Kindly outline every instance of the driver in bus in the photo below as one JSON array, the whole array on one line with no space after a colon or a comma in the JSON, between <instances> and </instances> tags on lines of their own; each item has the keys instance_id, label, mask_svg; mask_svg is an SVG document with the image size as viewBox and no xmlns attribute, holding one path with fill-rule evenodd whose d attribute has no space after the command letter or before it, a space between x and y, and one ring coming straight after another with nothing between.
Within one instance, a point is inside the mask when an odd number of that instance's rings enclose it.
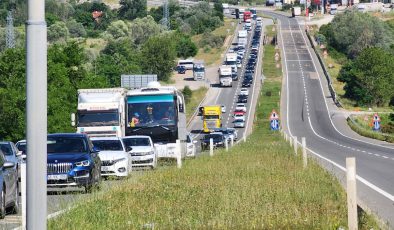
<instances>
[{"instance_id":1,"label":"driver in bus","mask_svg":"<svg viewBox=\"0 0 394 230\"><path fill-rule=\"evenodd\" d=\"M131 120L129 124L130 124L130 127L135 127L138 123L139 125L139 115L138 113L134 113L134 115Z\"/></svg>"}]
</instances>

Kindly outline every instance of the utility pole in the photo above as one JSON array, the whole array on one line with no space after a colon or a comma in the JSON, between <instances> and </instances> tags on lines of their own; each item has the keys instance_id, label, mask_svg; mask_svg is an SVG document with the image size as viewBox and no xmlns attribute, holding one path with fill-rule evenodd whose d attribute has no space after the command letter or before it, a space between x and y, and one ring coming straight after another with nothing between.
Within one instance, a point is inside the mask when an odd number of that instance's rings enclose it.
<instances>
[{"instance_id":1,"label":"utility pole","mask_svg":"<svg viewBox=\"0 0 394 230\"><path fill-rule=\"evenodd\" d=\"M30 157L27 158L27 185L26 189L27 199L26 229L31 230L47 230L47 130L47 28L45 20L45 0L27 0L28 8L26 26L26 94L27 100L26 104L27 116L26 137L27 135L27 147Z\"/></svg>"},{"instance_id":2,"label":"utility pole","mask_svg":"<svg viewBox=\"0 0 394 230\"><path fill-rule=\"evenodd\" d=\"M168 0L164 0L163 9L163 14L162 25L168 30L170 29L170 25L169 10L169 5Z\"/></svg>"},{"instance_id":3,"label":"utility pole","mask_svg":"<svg viewBox=\"0 0 394 230\"><path fill-rule=\"evenodd\" d=\"M7 14L6 23L7 23L6 32L6 48L15 48L15 35L13 23L13 19L12 10L9 10Z\"/></svg>"}]
</instances>

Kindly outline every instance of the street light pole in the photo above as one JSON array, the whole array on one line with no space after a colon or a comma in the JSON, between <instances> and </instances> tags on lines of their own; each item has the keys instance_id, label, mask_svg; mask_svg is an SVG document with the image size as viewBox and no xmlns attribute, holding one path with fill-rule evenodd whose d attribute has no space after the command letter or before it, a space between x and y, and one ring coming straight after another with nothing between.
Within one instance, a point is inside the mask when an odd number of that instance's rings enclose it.
<instances>
[{"instance_id":1,"label":"street light pole","mask_svg":"<svg viewBox=\"0 0 394 230\"><path fill-rule=\"evenodd\" d=\"M47 173L46 169L47 161L47 64L47 29L45 19L45 0L28 0L28 18L26 22L26 91L27 103L26 107L27 113L27 128L26 130L28 158L27 156L27 187L26 191L27 197L27 224L26 226L28 230L45 230L47 221L47 186L46 181Z\"/></svg>"}]
</instances>

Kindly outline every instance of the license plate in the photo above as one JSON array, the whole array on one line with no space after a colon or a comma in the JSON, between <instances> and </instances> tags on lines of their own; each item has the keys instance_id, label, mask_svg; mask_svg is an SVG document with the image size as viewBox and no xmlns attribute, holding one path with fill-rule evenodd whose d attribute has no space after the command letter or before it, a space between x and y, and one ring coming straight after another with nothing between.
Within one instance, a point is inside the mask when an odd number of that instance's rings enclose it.
<instances>
[{"instance_id":1,"label":"license plate","mask_svg":"<svg viewBox=\"0 0 394 230\"><path fill-rule=\"evenodd\" d=\"M66 180L67 178L67 174L58 174L56 175L49 175L47 176L48 180Z\"/></svg>"},{"instance_id":2,"label":"license plate","mask_svg":"<svg viewBox=\"0 0 394 230\"><path fill-rule=\"evenodd\" d=\"M104 172L108 171L112 171L110 166L102 166L101 169L101 171L106 171Z\"/></svg>"}]
</instances>

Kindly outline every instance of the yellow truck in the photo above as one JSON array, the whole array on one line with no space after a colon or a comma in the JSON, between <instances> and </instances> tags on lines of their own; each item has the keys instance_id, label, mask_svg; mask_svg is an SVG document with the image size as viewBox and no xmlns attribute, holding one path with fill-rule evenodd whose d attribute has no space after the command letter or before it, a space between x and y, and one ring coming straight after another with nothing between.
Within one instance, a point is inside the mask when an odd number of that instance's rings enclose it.
<instances>
[{"instance_id":1,"label":"yellow truck","mask_svg":"<svg viewBox=\"0 0 394 230\"><path fill-rule=\"evenodd\" d=\"M221 119L222 112L221 107L220 105L214 105L210 106L204 106L202 111L203 125L203 131L206 133L214 131L215 128L219 128L222 126Z\"/></svg>"}]
</instances>

